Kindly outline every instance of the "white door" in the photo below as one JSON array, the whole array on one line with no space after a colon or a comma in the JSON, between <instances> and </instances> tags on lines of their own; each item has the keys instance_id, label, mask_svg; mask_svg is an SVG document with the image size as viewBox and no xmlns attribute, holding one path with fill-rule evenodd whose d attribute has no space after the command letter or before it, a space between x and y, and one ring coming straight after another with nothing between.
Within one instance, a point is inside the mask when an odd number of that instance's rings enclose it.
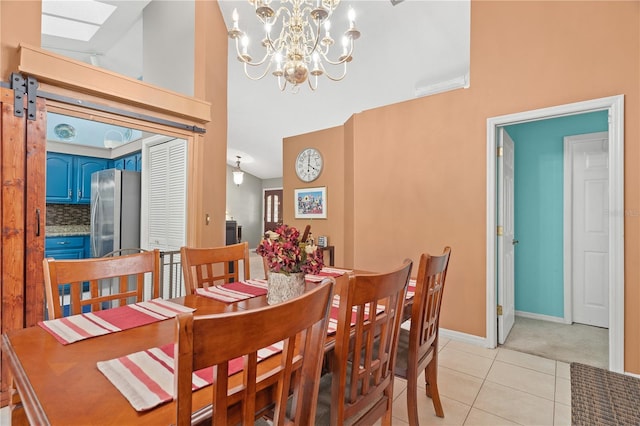
<instances>
[{"instance_id":1,"label":"white door","mask_svg":"<svg viewBox=\"0 0 640 426\"><path fill-rule=\"evenodd\" d=\"M504 129L500 127L498 145L503 154L498 157L497 165L498 169L498 222L499 230L497 239L498 255L498 304L502 309L502 314L498 316L498 343L503 344L512 328L515 320L514 261L515 263L514 248L516 242L514 232L514 155L515 147L513 141Z\"/></svg>"},{"instance_id":2,"label":"white door","mask_svg":"<svg viewBox=\"0 0 640 426\"><path fill-rule=\"evenodd\" d=\"M608 242L609 238L608 191L608 135L604 133L567 137L572 153L572 189L571 193L572 211L572 248L571 252L572 264L566 267L571 267L573 296L573 322L608 328L609 324L609 298L608 267L609 263Z\"/></svg>"}]
</instances>

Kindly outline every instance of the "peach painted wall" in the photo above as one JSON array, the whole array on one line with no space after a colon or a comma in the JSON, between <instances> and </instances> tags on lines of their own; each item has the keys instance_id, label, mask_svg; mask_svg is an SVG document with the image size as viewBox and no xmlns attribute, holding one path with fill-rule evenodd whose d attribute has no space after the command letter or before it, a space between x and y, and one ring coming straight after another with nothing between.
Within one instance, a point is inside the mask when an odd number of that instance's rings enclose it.
<instances>
[{"instance_id":1,"label":"peach painted wall","mask_svg":"<svg viewBox=\"0 0 640 426\"><path fill-rule=\"evenodd\" d=\"M195 1L196 18L194 96L211 103L211 121L205 125L206 132L201 141L197 155L198 169L195 192L198 201L196 211L190 211L188 216L190 221L194 221L196 226L196 239L192 244L199 247L221 246L225 244L226 166L227 136L227 63L219 58L226 58L228 45L227 29L216 1Z\"/></svg>"},{"instance_id":2,"label":"peach painted wall","mask_svg":"<svg viewBox=\"0 0 640 426\"><path fill-rule=\"evenodd\" d=\"M345 132L333 141L314 133L293 138L297 145L284 144L285 168L298 148L322 143L344 157L345 177L330 176L331 182L342 179L345 183L345 217L340 226L347 224L345 245L335 248L347 259L353 258L348 266L376 270L397 266L406 256L416 261L421 252L439 252L447 244L453 248L441 322L444 328L485 338L486 272L486 120L491 117L622 94L625 101L625 371L640 373L640 261L640 192L640 174L637 165L640 158L639 124L640 110L640 2L503 2L473 1L471 7L471 88L417 99L355 114L344 126ZM285 197L289 196L295 176L284 171ZM331 220L329 235L341 233ZM322 175L316 184L324 185L330 178ZM341 160L327 157L326 163ZM333 145L344 144L343 150Z\"/></svg>"},{"instance_id":3,"label":"peach painted wall","mask_svg":"<svg viewBox=\"0 0 640 426\"><path fill-rule=\"evenodd\" d=\"M0 3L0 80L9 82L11 72L17 72L19 63L18 48L19 43L26 43L37 46L40 46L41 8L41 2L35 1L12 1L2 0ZM21 19L15 19L18 15Z\"/></svg>"},{"instance_id":4,"label":"peach painted wall","mask_svg":"<svg viewBox=\"0 0 640 426\"><path fill-rule=\"evenodd\" d=\"M284 139L283 174L283 201L284 208L283 215L284 223L297 228L302 231L307 224L311 224L311 231L315 237L322 235L328 236L329 244L335 246L335 261L337 265L344 265L345 251L337 247L344 248L344 182L343 178L345 165L343 157L344 143L344 128L340 126L304 135L297 136ZM313 187L326 186L327 212L327 219L294 219L294 189ZM321 153L324 161L323 170L317 181L306 183L299 180L295 172L295 161L299 152L308 147L316 147Z\"/></svg>"}]
</instances>

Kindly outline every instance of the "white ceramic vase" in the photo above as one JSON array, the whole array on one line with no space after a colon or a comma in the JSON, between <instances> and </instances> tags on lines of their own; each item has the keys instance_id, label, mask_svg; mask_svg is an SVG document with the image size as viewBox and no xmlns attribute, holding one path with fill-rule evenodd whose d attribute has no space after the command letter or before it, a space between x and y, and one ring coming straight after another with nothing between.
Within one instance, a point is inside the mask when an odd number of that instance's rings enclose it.
<instances>
[{"instance_id":1,"label":"white ceramic vase","mask_svg":"<svg viewBox=\"0 0 640 426\"><path fill-rule=\"evenodd\" d=\"M300 295L305 291L305 280L303 272L286 274L269 271L268 276L267 302L271 305L279 303Z\"/></svg>"}]
</instances>

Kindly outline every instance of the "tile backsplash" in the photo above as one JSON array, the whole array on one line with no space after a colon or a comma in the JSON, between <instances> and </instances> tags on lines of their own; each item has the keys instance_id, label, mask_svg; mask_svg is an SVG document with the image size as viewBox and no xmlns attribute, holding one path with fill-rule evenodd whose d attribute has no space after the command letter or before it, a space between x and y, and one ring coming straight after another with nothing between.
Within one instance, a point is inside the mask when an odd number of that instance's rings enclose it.
<instances>
[{"instance_id":1,"label":"tile backsplash","mask_svg":"<svg viewBox=\"0 0 640 426\"><path fill-rule=\"evenodd\" d=\"M90 225L90 204L46 204L46 226L67 225Z\"/></svg>"}]
</instances>

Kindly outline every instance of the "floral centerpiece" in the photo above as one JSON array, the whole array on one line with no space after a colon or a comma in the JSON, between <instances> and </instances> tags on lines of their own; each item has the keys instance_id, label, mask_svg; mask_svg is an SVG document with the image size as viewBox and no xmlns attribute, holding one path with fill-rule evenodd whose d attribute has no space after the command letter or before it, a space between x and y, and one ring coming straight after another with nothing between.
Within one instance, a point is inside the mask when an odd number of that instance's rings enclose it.
<instances>
[{"instance_id":1,"label":"floral centerpiece","mask_svg":"<svg viewBox=\"0 0 640 426\"><path fill-rule=\"evenodd\" d=\"M270 304L279 302L298 295L304 291L304 274L318 274L324 266L322 250L318 250L317 246L300 240L300 232L294 227L283 225L274 231L267 231L267 237L258 246L256 252L264 258L269 271L268 278L268 288L267 299Z\"/></svg>"},{"instance_id":2,"label":"floral centerpiece","mask_svg":"<svg viewBox=\"0 0 640 426\"><path fill-rule=\"evenodd\" d=\"M281 225L275 232L271 231L266 232L269 238L263 240L258 246L256 252L266 259L268 269L273 272L277 272L286 274L302 272L311 274L315 274L319 273L323 266L323 260L322 251L318 250L316 245L307 244L307 242L300 241L300 232L294 227L290 227L287 225Z\"/></svg>"}]
</instances>

